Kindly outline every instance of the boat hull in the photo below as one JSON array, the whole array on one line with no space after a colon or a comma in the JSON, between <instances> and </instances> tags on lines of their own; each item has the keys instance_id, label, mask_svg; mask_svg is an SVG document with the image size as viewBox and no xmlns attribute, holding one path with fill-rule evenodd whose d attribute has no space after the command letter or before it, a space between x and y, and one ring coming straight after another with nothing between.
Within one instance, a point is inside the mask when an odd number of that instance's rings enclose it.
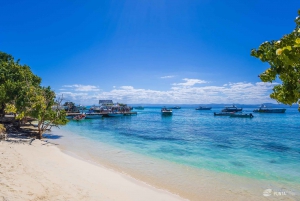
<instances>
[{"instance_id":1,"label":"boat hull","mask_svg":"<svg viewBox=\"0 0 300 201\"><path fill-rule=\"evenodd\" d=\"M209 107L201 107L199 108L194 109L196 110L211 110L213 108Z\"/></svg>"},{"instance_id":2,"label":"boat hull","mask_svg":"<svg viewBox=\"0 0 300 201\"><path fill-rule=\"evenodd\" d=\"M252 112L265 113L285 113L286 109L256 109Z\"/></svg>"},{"instance_id":3,"label":"boat hull","mask_svg":"<svg viewBox=\"0 0 300 201\"><path fill-rule=\"evenodd\" d=\"M172 115L172 112L162 112L162 115Z\"/></svg>"}]
</instances>

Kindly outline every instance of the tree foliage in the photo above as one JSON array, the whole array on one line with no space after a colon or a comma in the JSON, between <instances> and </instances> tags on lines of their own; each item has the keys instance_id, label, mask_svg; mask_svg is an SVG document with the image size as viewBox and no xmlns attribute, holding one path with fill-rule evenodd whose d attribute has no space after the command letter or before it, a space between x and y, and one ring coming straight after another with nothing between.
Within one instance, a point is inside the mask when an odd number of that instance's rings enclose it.
<instances>
[{"instance_id":1,"label":"tree foliage","mask_svg":"<svg viewBox=\"0 0 300 201\"><path fill-rule=\"evenodd\" d=\"M11 112L17 114L17 119L22 119L28 116L37 119L38 123L38 138L42 138L42 134L51 126L63 125L67 123L66 115L65 111L58 110L61 99L55 100L56 96L50 87L44 87L40 86L41 78L32 73L29 66L20 64L19 61L14 61L14 59L11 55L1 52L0 53L0 114L4 115L5 112Z\"/></svg>"},{"instance_id":2,"label":"tree foliage","mask_svg":"<svg viewBox=\"0 0 300 201\"><path fill-rule=\"evenodd\" d=\"M60 98L55 100L56 97L54 92L52 91L50 87L31 87L28 93L29 101L31 107L27 109L24 113L27 116L33 117L37 119L38 123L38 128L39 138L42 138L42 134L51 126L64 125L69 121L66 118L66 114L65 110L60 110L59 106L62 100Z\"/></svg>"},{"instance_id":3,"label":"tree foliage","mask_svg":"<svg viewBox=\"0 0 300 201\"><path fill-rule=\"evenodd\" d=\"M41 82L41 78L37 76L32 73L29 66L19 64L19 61L14 61L14 59L11 55L1 52L0 53L0 115L4 116L5 112L6 104L10 104L14 105L17 110L21 110L22 108L27 107L25 99L28 91L28 86L38 87Z\"/></svg>"},{"instance_id":4,"label":"tree foliage","mask_svg":"<svg viewBox=\"0 0 300 201\"><path fill-rule=\"evenodd\" d=\"M264 82L271 82L278 78L283 82L281 84L277 85L273 88L273 92L270 97L282 103L290 105L297 102L300 104L300 42L300 9L298 15L295 20L296 26L294 30L289 34L284 35L280 40L274 40L270 42L265 42L260 45L258 49L254 49L251 51L251 55L259 59L263 62L269 62L270 67L258 77Z\"/></svg>"}]
</instances>

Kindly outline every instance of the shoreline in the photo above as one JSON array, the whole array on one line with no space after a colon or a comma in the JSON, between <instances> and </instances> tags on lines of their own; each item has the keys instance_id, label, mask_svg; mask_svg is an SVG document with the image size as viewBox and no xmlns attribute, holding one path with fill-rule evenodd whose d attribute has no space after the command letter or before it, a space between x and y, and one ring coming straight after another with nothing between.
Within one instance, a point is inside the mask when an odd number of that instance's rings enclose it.
<instances>
[{"instance_id":1,"label":"shoreline","mask_svg":"<svg viewBox=\"0 0 300 201\"><path fill-rule=\"evenodd\" d=\"M141 157L137 154L129 153L116 147L109 147L103 143L94 142L86 138L66 130L53 129L51 133L42 140L34 140L30 146L28 142L14 143L0 140L0 158L2 162L0 168L0 196L5 200L147 200L246 200L299 200L300 186L290 186L286 183L252 179L231 174L214 172L195 168L145 156ZM263 192L267 189L280 192L284 190L288 194L278 197L274 196L268 197L263 196Z\"/></svg>"},{"instance_id":2,"label":"shoreline","mask_svg":"<svg viewBox=\"0 0 300 201\"><path fill-rule=\"evenodd\" d=\"M290 185L290 183L265 180L260 180L222 172L211 172L211 171L173 163L158 159L151 160L151 157L144 156L141 160L138 154L129 153L116 147L112 149L103 143L96 143L91 140L66 130L54 130L54 133L59 133L63 135L64 140L58 140L61 151L72 156L96 165L111 169L148 184L158 189L162 189L190 200L231 200L235 199L260 200L269 200L273 197L263 197L263 191L270 188L277 192L284 189L288 192L287 196L280 197L281 200L296 200L299 198L300 186ZM90 147L97 147L97 150L93 149L86 149L86 144ZM128 165L132 163L133 168ZM61 143L64 141L68 143Z\"/></svg>"},{"instance_id":3,"label":"shoreline","mask_svg":"<svg viewBox=\"0 0 300 201\"><path fill-rule=\"evenodd\" d=\"M44 141L34 140L31 145L24 143L12 143L4 141L0 141L0 158L1 162L0 171L1 178L0 179L0 196L5 200L138 200L186 200L178 196L154 187L130 177L110 169L94 165L82 160L75 158L64 153L56 146Z\"/></svg>"}]
</instances>

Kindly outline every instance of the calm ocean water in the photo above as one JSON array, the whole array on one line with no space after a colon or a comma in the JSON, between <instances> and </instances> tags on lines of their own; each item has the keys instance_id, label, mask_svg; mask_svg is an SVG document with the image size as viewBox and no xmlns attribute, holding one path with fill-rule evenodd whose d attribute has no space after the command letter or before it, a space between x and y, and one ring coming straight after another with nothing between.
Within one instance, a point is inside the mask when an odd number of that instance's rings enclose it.
<instances>
[{"instance_id":1,"label":"calm ocean water","mask_svg":"<svg viewBox=\"0 0 300 201\"><path fill-rule=\"evenodd\" d=\"M80 121L81 122L71 121L62 128L85 138L98 142L104 143L117 148L134 152L150 157L157 158L202 169L219 172L224 172L253 178L296 183L300 183L300 114L296 108L287 108L286 114L260 114L254 113L254 119L241 118L219 117L213 116L213 112L218 112L223 108L214 108L210 111L199 111L192 107L187 106L177 110L173 110L173 115L168 117L161 116L160 107L147 107L143 110L138 110L138 116L114 117ZM252 112L254 108L244 108L244 112Z\"/></svg>"}]
</instances>

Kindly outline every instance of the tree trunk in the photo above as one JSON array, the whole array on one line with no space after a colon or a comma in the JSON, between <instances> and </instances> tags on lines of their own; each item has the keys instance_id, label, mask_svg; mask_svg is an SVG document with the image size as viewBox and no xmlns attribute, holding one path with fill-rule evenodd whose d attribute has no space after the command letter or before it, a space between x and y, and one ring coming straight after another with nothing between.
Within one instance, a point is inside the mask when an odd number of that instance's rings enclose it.
<instances>
[{"instance_id":1,"label":"tree trunk","mask_svg":"<svg viewBox=\"0 0 300 201\"><path fill-rule=\"evenodd\" d=\"M43 129L42 130L42 125L39 121L38 126L38 130L37 139L42 139Z\"/></svg>"},{"instance_id":2,"label":"tree trunk","mask_svg":"<svg viewBox=\"0 0 300 201\"><path fill-rule=\"evenodd\" d=\"M42 137L43 131L40 129L38 130L37 139L42 139Z\"/></svg>"}]
</instances>

